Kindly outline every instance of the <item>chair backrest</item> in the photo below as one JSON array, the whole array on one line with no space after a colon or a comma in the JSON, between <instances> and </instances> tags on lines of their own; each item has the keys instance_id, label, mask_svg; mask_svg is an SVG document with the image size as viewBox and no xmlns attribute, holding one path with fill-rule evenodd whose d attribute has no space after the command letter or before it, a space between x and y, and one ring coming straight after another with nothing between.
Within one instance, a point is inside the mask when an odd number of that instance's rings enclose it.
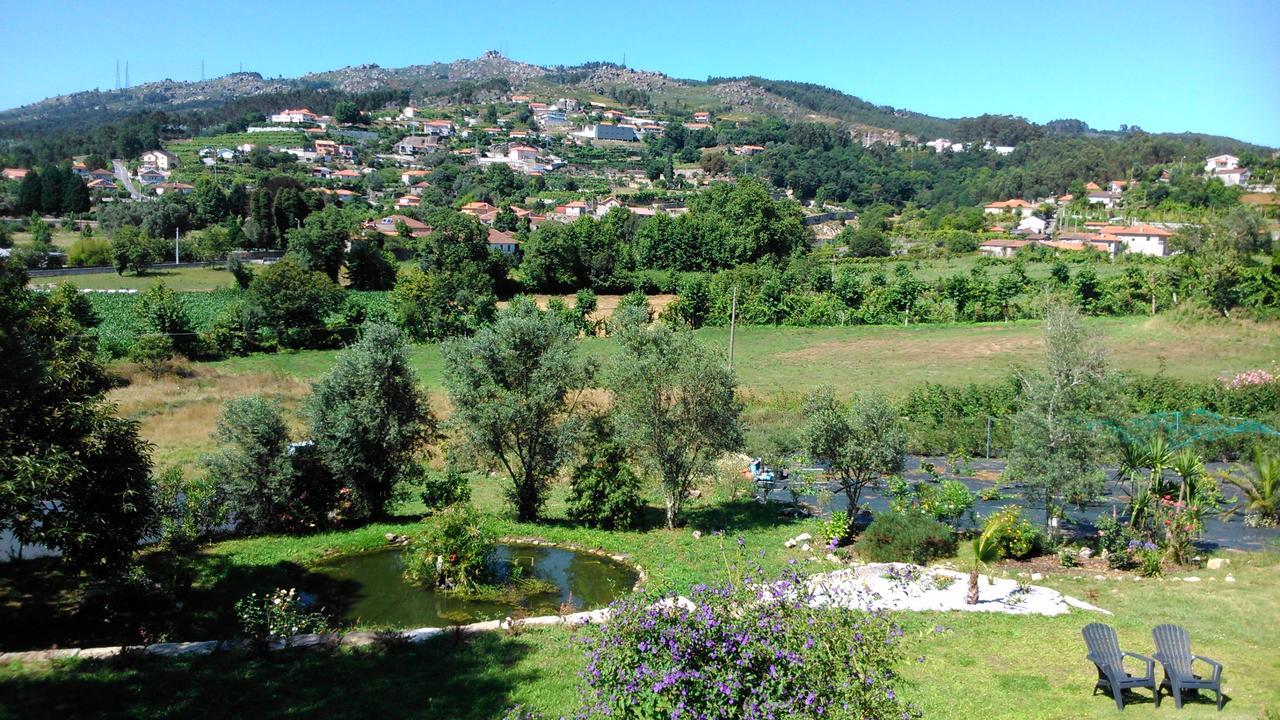
<instances>
[{"instance_id":1,"label":"chair backrest","mask_svg":"<svg viewBox=\"0 0 1280 720\"><path fill-rule=\"evenodd\" d=\"M1179 675L1187 676L1191 674L1192 652L1191 654L1189 635L1185 629L1173 624L1164 624L1156 626L1153 630L1153 636L1156 647L1156 655L1162 663Z\"/></svg>"},{"instance_id":2,"label":"chair backrest","mask_svg":"<svg viewBox=\"0 0 1280 720\"><path fill-rule=\"evenodd\" d=\"M1092 623L1087 625L1081 630L1088 649L1088 655L1091 660L1104 669L1110 671L1122 668L1122 657L1115 630L1110 626L1099 623Z\"/></svg>"}]
</instances>

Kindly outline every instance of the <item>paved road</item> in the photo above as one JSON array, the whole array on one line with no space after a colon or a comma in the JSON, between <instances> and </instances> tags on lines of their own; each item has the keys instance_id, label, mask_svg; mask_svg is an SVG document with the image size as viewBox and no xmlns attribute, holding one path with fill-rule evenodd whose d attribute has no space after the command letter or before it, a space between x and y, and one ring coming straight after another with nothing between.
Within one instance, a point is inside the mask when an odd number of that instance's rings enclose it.
<instances>
[{"instance_id":1,"label":"paved road","mask_svg":"<svg viewBox=\"0 0 1280 720\"><path fill-rule=\"evenodd\" d=\"M129 192L132 199L137 200L141 200L143 196L141 192L135 187L129 174L127 167L122 159L113 159L112 162L115 175Z\"/></svg>"}]
</instances>

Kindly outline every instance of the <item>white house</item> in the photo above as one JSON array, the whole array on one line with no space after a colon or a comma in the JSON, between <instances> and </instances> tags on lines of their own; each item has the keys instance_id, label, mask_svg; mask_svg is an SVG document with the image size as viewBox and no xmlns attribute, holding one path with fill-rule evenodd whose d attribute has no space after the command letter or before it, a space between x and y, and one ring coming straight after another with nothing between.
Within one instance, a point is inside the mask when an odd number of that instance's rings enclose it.
<instances>
[{"instance_id":1,"label":"white house","mask_svg":"<svg viewBox=\"0 0 1280 720\"><path fill-rule=\"evenodd\" d=\"M1105 208L1110 209L1114 207L1120 202L1120 192L1102 191L1092 191L1086 194L1087 199L1090 204L1101 204Z\"/></svg>"},{"instance_id":2,"label":"white house","mask_svg":"<svg viewBox=\"0 0 1280 720\"><path fill-rule=\"evenodd\" d=\"M537 160L538 149L525 145L513 145L508 150L508 158L513 161L522 162L532 162Z\"/></svg>"},{"instance_id":3,"label":"white house","mask_svg":"<svg viewBox=\"0 0 1280 720\"><path fill-rule=\"evenodd\" d=\"M984 214L997 215L1007 212L1019 214L1023 218L1029 217L1032 213L1035 207L1030 203L1021 199L1009 199L1011 200L993 202L984 206Z\"/></svg>"},{"instance_id":4,"label":"white house","mask_svg":"<svg viewBox=\"0 0 1280 720\"><path fill-rule=\"evenodd\" d=\"M168 178L167 174L154 168L148 167L144 167L138 171L137 176L140 183L144 185L154 185L165 182Z\"/></svg>"},{"instance_id":5,"label":"white house","mask_svg":"<svg viewBox=\"0 0 1280 720\"><path fill-rule=\"evenodd\" d=\"M1240 167L1229 168L1215 169L1212 173L1212 177L1215 177L1222 181L1224 185L1229 186L1247 185L1252 173L1249 169Z\"/></svg>"},{"instance_id":6,"label":"white house","mask_svg":"<svg viewBox=\"0 0 1280 720\"><path fill-rule=\"evenodd\" d=\"M313 112L306 108L299 109L287 109L270 116L270 121L274 123L285 124L315 124L319 122L320 118L318 114Z\"/></svg>"},{"instance_id":7,"label":"white house","mask_svg":"<svg viewBox=\"0 0 1280 720\"><path fill-rule=\"evenodd\" d=\"M1212 174L1217 170L1236 169L1239 165L1239 158L1228 154L1224 154L1217 156L1211 157L1206 160L1205 169L1205 174Z\"/></svg>"},{"instance_id":8,"label":"white house","mask_svg":"<svg viewBox=\"0 0 1280 720\"><path fill-rule=\"evenodd\" d=\"M1100 234L1105 237L1115 238L1123 244L1126 252L1146 255L1163 256L1167 254L1167 241L1173 234L1164 229L1148 225L1138 225L1134 226L1104 226Z\"/></svg>"},{"instance_id":9,"label":"white house","mask_svg":"<svg viewBox=\"0 0 1280 720\"><path fill-rule=\"evenodd\" d=\"M140 160L142 165L152 167L162 171L168 171L176 168L178 164L178 157L172 153L162 150L153 150L145 152L141 155Z\"/></svg>"},{"instance_id":10,"label":"white house","mask_svg":"<svg viewBox=\"0 0 1280 720\"><path fill-rule=\"evenodd\" d=\"M1022 218L1016 230L1027 231L1037 234L1043 234L1048 226L1046 221L1033 215L1029 215Z\"/></svg>"}]
</instances>

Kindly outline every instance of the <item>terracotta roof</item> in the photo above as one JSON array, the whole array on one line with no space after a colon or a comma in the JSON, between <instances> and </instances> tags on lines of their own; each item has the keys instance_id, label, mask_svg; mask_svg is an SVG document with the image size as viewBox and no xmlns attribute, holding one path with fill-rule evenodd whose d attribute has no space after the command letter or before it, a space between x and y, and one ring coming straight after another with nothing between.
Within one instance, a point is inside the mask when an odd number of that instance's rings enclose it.
<instances>
[{"instance_id":1,"label":"terracotta roof","mask_svg":"<svg viewBox=\"0 0 1280 720\"><path fill-rule=\"evenodd\" d=\"M1173 233L1158 227L1142 224L1132 226L1105 226L1100 231L1102 235L1111 235L1115 236L1134 235L1167 237L1171 237Z\"/></svg>"},{"instance_id":2,"label":"terracotta roof","mask_svg":"<svg viewBox=\"0 0 1280 720\"><path fill-rule=\"evenodd\" d=\"M1000 238L993 238L980 243L980 247L1022 248L1030 243L1027 240Z\"/></svg>"},{"instance_id":3,"label":"terracotta roof","mask_svg":"<svg viewBox=\"0 0 1280 720\"><path fill-rule=\"evenodd\" d=\"M513 233L494 229L491 226L488 230L488 244L519 244L520 241L515 238Z\"/></svg>"}]
</instances>

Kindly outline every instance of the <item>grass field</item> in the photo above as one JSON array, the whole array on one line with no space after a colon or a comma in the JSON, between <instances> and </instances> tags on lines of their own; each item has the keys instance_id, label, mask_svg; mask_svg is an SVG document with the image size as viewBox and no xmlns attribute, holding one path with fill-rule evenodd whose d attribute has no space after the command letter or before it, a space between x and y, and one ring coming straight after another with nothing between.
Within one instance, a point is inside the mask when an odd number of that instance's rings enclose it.
<instances>
[{"instance_id":1,"label":"grass field","mask_svg":"<svg viewBox=\"0 0 1280 720\"><path fill-rule=\"evenodd\" d=\"M131 273L120 275L113 272L71 275L44 276L31 278L31 286L57 285L69 282L83 289L103 290L110 289L145 289L161 282L173 289L183 291L204 291L233 286L235 281L230 273L219 267L195 267L197 268L153 269L140 276Z\"/></svg>"},{"instance_id":2,"label":"grass field","mask_svg":"<svg viewBox=\"0 0 1280 720\"><path fill-rule=\"evenodd\" d=\"M1004 377L1015 364L1035 364L1041 360L1040 324L1029 322L910 327L872 326L837 328L742 327L735 334L734 366L748 400L749 440L757 441L770 428L795 421L804 394L826 383L845 396L874 388L896 399L923 382L954 384L995 380ZM337 351L306 351L293 353L262 354L197 365L192 376L155 379L135 373L131 383L113 391L110 398L119 403L123 415L141 420L143 436L155 444L157 463L189 465L211 448L209 437L220 403L239 394L262 393L277 397L288 407L306 394L309 383L331 368ZM1153 318L1094 318L1087 322L1105 338L1113 367L1205 381L1255 367L1275 368L1280 352L1280 324L1241 321L1185 324L1160 316ZM412 346L411 362L437 411L447 410L439 345L427 344ZM605 337L582 340L582 350L604 363L617 353L616 342ZM718 348L727 348L727 328L708 328L696 331L701 341Z\"/></svg>"}]
</instances>

